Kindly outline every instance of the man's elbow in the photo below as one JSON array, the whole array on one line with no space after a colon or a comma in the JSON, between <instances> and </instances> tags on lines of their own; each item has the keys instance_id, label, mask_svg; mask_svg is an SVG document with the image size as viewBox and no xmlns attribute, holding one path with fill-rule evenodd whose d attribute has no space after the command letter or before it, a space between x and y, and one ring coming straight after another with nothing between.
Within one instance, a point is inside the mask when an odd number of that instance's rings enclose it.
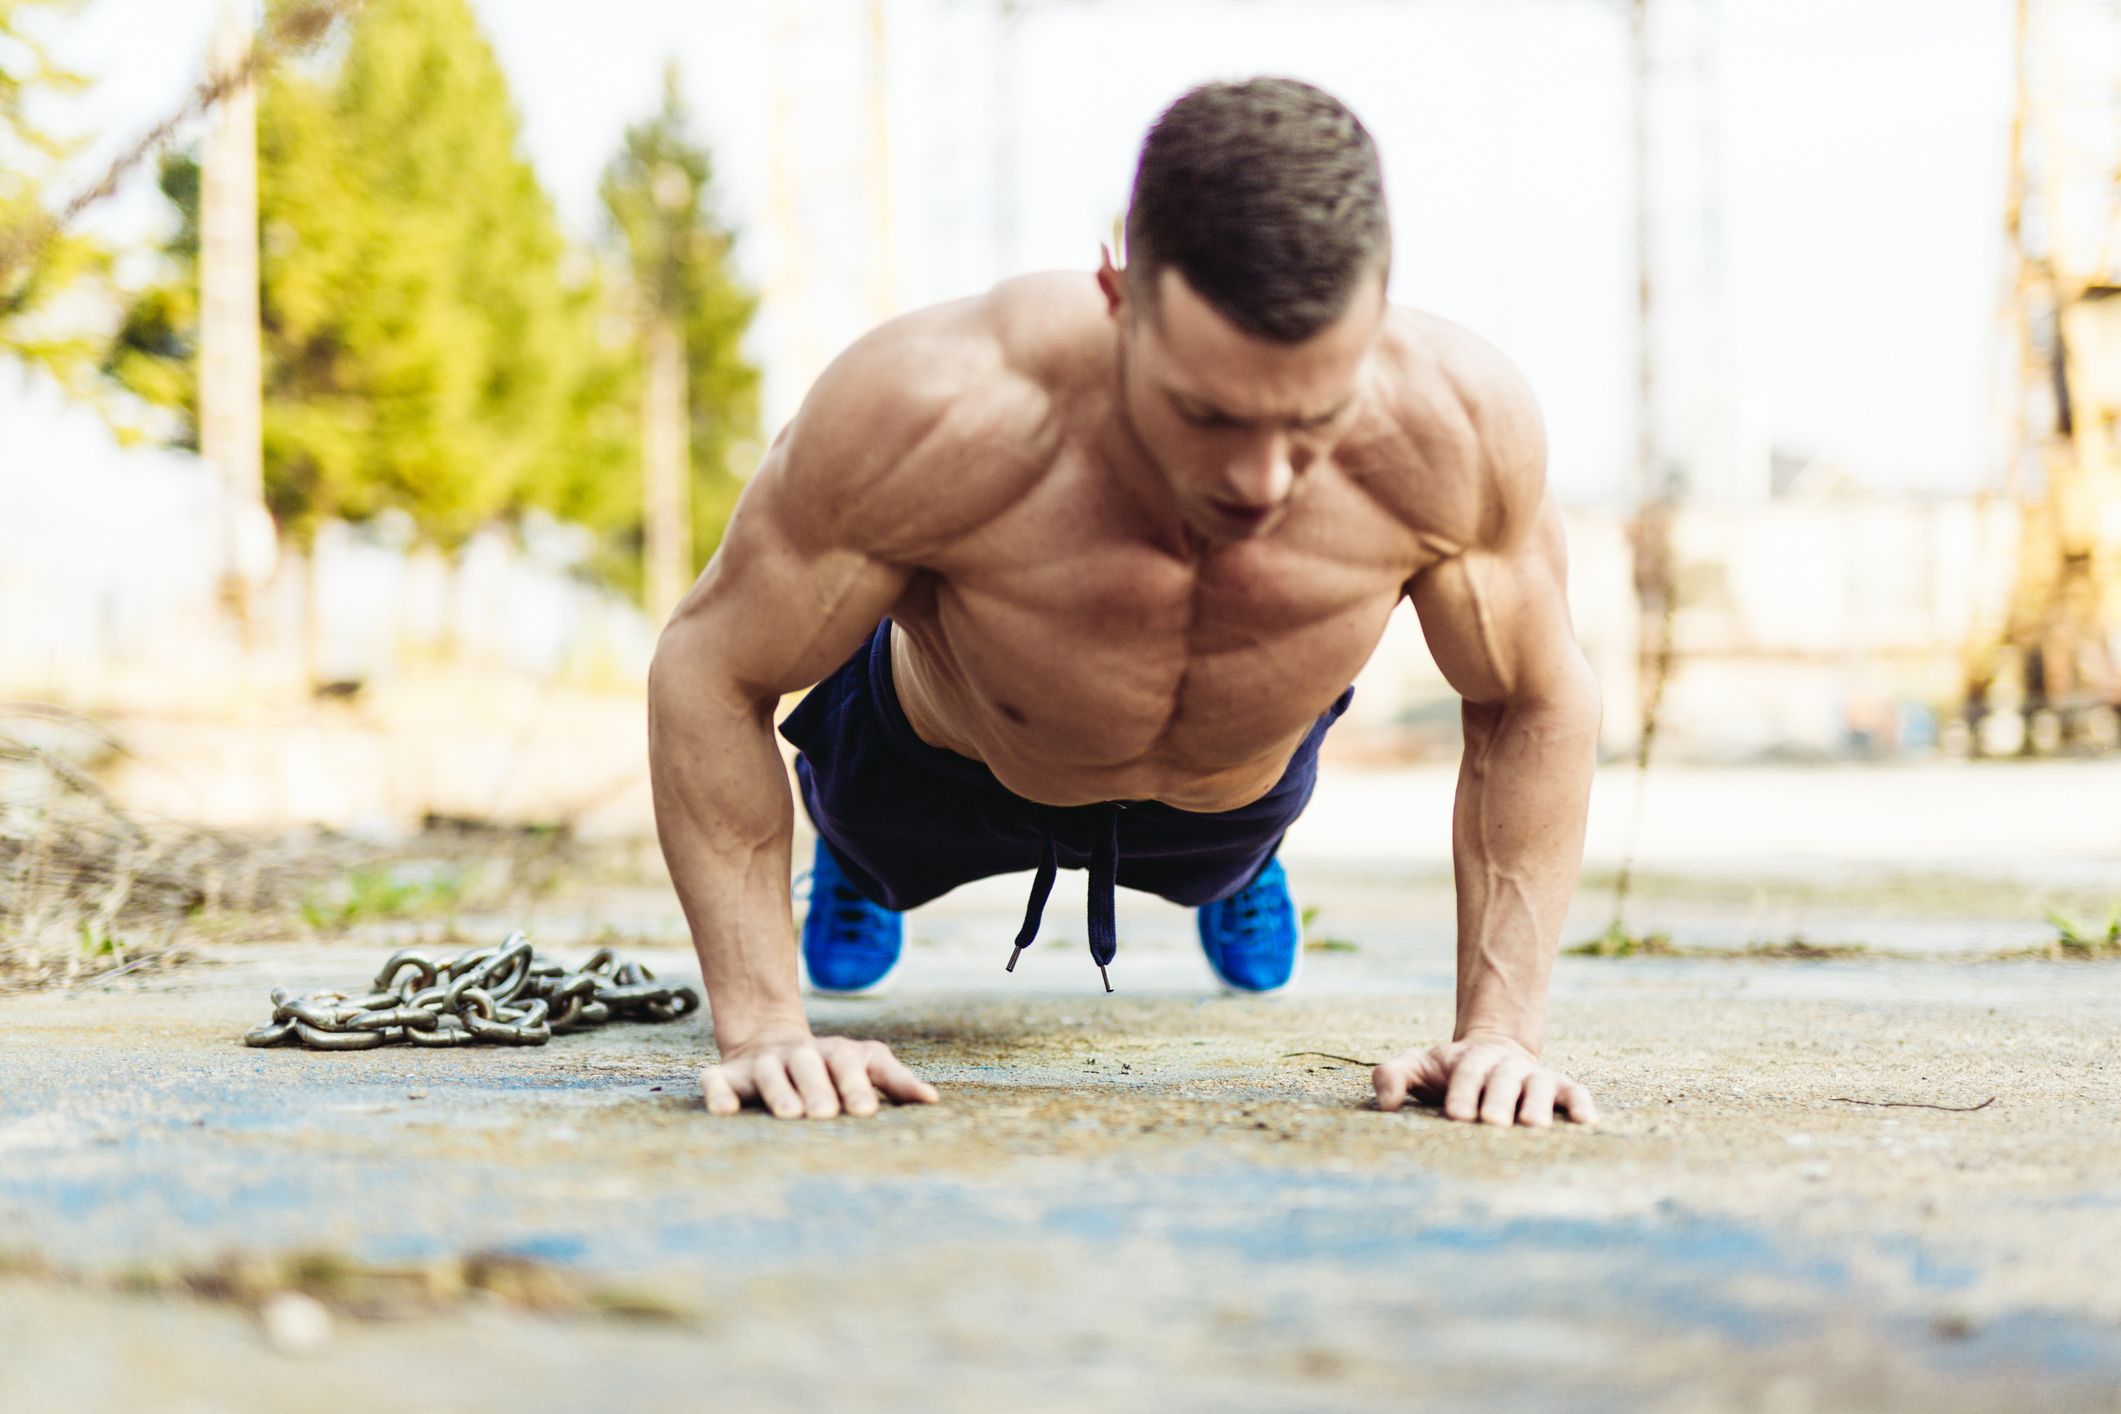
<instances>
[{"instance_id":1,"label":"man's elbow","mask_svg":"<svg viewBox=\"0 0 2121 1414\"><path fill-rule=\"evenodd\" d=\"M1602 726L1603 696L1596 676L1583 652L1572 642L1535 678L1526 682L1510 703L1511 715L1538 722L1543 735L1583 735L1595 742Z\"/></svg>"},{"instance_id":2,"label":"man's elbow","mask_svg":"<svg viewBox=\"0 0 2121 1414\"><path fill-rule=\"evenodd\" d=\"M777 695L747 690L731 670L727 654L701 624L680 615L664 628L650 663L647 681L651 754L656 749L658 738L669 731L709 725L702 718L770 717Z\"/></svg>"}]
</instances>

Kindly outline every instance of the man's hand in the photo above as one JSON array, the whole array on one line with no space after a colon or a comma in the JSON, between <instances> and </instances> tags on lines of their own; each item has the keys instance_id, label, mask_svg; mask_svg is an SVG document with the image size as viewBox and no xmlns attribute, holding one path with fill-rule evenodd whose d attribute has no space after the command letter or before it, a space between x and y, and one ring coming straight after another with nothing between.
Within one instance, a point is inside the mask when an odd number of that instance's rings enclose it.
<instances>
[{"instance_id":1,"label":"man's hand","mask_svg":"<svg viewBox=\"0 0 2121 1414\"><path fill-rule=\"evenodd\" d=\"M1409 1097L1431 1103L1441 1100L1446 1118L1500 1125L1522 1124L1539 1128L1552 1124L1557 1102L1574 1123L1595 1123L1596 1108L1587 1089L1575 1080L1546 1067L1516 1040L1473 1037L1432 1047L1412 1049L1377 1066L1372 1075L1379 1110L1397 1111Z\"/></svg>"},{"instance_id":2,"label":"man's hand","mask_svg":"<svg viewBox=\"0 0 2121 1414\"><path fill-rule=\"evenodd\" d=\"M900 1103L935 1103L938 1092L895 1057L884 1043L837 1036L815 1037L806 1029L799 1032L767 1033L724 1051L718 1063L704 1068L700 1081L707 1110L716 1115L734 1115L747 1103L764 1108L778 1118L832 1118L843 1112L859 1117L876 1113L880 1094Z\"/></svg>"}]
</instances>

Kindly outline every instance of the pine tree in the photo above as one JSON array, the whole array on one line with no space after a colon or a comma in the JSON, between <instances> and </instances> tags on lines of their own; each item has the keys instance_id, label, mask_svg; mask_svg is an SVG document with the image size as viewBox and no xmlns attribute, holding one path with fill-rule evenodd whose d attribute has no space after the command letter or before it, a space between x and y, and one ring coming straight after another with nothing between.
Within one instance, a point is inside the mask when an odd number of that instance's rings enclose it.
<instances>
[{"instance_id":1,"label":"pine tree","mask_svg":"<svg viewBox=\"0 0 2121 1414\"><path fill-rule=\"evenodd\" d=\"M617 397L620 375L595 326L600 295L591 279L569 280L567 254L552 207L518 149L518 123L499 67L464 0L369 0L346 30L343 52L322 70L284 65L267 73L258 101L266 500L285 531L302 540L323 517L365 518L391 506L407 511L427 538L448 547L500 514L536 504L561 511L595 502L588 489L617 470L623 450L614 428L596 429L598 405ZM179 213L179 229L166 248L172 278L134 299L107 366L123 385L185 417L187 441L196 331L197 165L183 158L164 163L163 186Z\"/></svg>"},{"instance_id":2,"label":"pine tree","mask_svg":"<svg viewBox=\"0 0 2121 1414\"><path fill-rule=\"evenodd\" d=\"M685 449L690 475L684 494L689 535L667 538L689 543L681 572L687 582L717 546L742 482L730 464L733 449L758 437L758 371L744 357L741 342L757 304L730 266L733 233L712 212L710 155L692 133L691 119L681 99L678 70L673 63L665 72L663 101L656 114L626 130L621 149L606 167L599 188L613 240L625 257L640 342L644 474L657 440ZM668 415L683 418L682 434L653 429L659 360L666 380L676 377ZM669 587L658 594L651 582L648 598L652 614L668 612ZM644 525L644 542L656 540Z\"/></svg>"}]
</instances>

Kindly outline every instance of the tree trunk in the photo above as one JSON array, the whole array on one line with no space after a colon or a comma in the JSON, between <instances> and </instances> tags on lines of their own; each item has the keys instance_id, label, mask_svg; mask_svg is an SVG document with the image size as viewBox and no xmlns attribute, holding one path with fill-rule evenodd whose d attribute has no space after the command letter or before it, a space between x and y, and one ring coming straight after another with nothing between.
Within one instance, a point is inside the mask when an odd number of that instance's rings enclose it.
<instances>
[{"instance_id":1,"label":"tree trunk","mask_svg":"<svg viewBox=\"0 0 2121 1414\"><path fill-rule=\"evenodd\" d=\"M685 351L677 326L668 316L657 314L650 317L646 337L647 375L643 407L644 502L646 609L657 623L665 622L692 580L688 374Z\"/></svg>"},{"instance_id":2,"label":"tree trunk","mask_svg":"<svg viewBox=\"0 0 2121 1414\"><path fill-rule=\"evenodd\" d=\"M228 92L215 113L204 146L200 208L200 328L198 414L201 453L221 480L220 569L222 597L235 617L244 651L253 649L252 599L270 564L269 539L261 545L256 524L263 518L261 452L261 370L254 88L248 81ZM211 59L217 73L238 69L249 58L251 5L222 0Z\"/></svg>"}]
</instances>

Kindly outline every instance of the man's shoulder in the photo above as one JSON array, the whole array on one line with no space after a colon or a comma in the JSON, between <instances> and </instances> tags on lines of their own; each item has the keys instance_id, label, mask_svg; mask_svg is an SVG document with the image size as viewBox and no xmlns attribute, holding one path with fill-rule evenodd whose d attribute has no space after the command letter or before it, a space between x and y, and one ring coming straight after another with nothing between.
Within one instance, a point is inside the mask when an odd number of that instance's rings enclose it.
<instances>
[{"instance_id":1,"label":"man's shoulder","mask_svg":"<svg viewBox=\"0 0 2121 1414\"><path fill-rule=\"evenodd\" d=\"M881 404L893 422L916 423L972 404L985 413L1032 415L1083 375L1103 329L1095 283L1087 277L1058 272L1012 278L981 294L921 308L886 321L855 342L821 375L814 393L828 400Z\"/></svg>"},{"instance_id":2,"label":"man's shoulder","mask_svg":"<svg viewBox=\"0 0 2121 1414\"><path fill-rule=\"evenodd\" d=\"M1496 546L1516 538L1536 513L1545 491L1545 436L1537 400L1526 378L1493 343L1464 326L1429 312L1396 306L1391 309L1377 357L1381 434L1370 461L1382 495L1411 509L1421 528L1457 546Z\"/></svg>"},{"instance_id":3,"label":"man's shoulder","mask_svg":"<svg viewBox=\"0 0 2121 1414\"><path fill-rule=\"evenodd\" d=\"M1081 372L1089 334L1080 287L1096 288L1087 278L1071 289L1067 276L1039 275L1010 280L981 295L911 311L874 328L842 353L820 376L787 433L786 479L794 496L840 525L847 538L891 554L917 555L922 548L961 535L1020 497L1027 483L1053 462L1061 433L1060 408Z\"/></svg>"}]
</instances>

